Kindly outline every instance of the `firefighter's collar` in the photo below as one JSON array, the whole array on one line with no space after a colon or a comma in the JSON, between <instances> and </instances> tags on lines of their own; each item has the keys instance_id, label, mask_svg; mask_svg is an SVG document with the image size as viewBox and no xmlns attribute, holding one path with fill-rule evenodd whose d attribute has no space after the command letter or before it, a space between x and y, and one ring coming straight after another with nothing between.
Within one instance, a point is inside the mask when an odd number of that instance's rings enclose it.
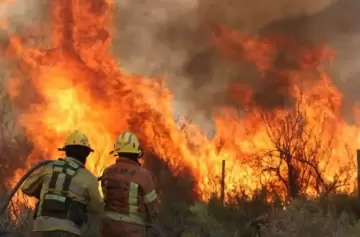
<instances>
[{"instance_id":1,"label":"firefighter's collar","mask_svg":"<svg viewBox=\"0 0 360 237\"><path fill-rule=\"evenodd\" d=\"M142 166L141 165L138 161L124 157L118 157L116 160L116 162L124 162L138 165Z\"/></svg>"},{"instance_id":2,"label":"firefighter's collar","mask_svg":"<svg viewBox=\"0 0 360 237\"><path fill-rule=\"evenodd\" d=\"M67 160L73 162L81 166L82 167L85 165L78 160L74 158L67 156L66 155L65 160Z\"/></svg>"}]
</instances>

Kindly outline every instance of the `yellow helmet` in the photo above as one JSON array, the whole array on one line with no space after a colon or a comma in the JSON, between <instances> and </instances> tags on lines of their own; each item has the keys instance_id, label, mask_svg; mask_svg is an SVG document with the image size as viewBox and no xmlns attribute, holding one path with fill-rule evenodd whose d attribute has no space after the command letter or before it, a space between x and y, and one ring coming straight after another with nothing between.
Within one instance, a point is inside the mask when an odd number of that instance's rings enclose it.
<instances>
[{"instance_id":1,"label":"yellow helmet","mask_svg":"<svg viewBox=\"0 0 360 237\"><path fill-rule=\"evenodd\" d=\"M85 134L78 130L75 130L66 138L65 143L63 147L58 149L58 150L63 151L65 150L67 146L77 145L79 146L83 146L89 148L92 153L94 151L90 146L88 138Z\"/></svg>"},{"instance_id":2,"label":"yellow helmet","mask_svg":"<svg viewBox=\"0 0 360 237\"><path fill-rule=\"evenodd\" d=\"M124 132L118 136L114 144L114 148L110 153L110 154L125 153L142 154L142 149L140 146L140 144L138 138L133 134L129 132Z\"/></svg>"}]
</instances>

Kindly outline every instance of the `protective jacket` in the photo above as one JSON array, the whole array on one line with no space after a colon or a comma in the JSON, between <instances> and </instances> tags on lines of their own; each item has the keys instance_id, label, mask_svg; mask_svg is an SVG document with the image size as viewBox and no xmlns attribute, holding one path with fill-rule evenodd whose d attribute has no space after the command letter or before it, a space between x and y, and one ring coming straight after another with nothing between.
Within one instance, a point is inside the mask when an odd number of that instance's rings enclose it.
<instances>
[{"instance_id":1,"label":"protective jacket","mask_svg":"<svg viewBox=\"0 0 360 237\"><path fill-rule=\"evenodd\" d=\"M105 169L102 178L102 188L104 196L105 210L102 226L102 236L106 237L125 236L143 236L144 232L144 224L157 216L159 211L159 203L152 176L146 169L142 168L138 162L125 158L119 157L115 164Z\"/></svg>"},{"instance_id":2,"label":"protective jacket","mask_svg":"<svg viewBox=\"0 0 360 237\"><path fill-rule=\"evenodd\" d=\"M85 169L82 163L71 157L67 157L64 160L60 159L40 168L37 172L34 172L24 183L21 188L26 195L38 198L39 202L36 211L33 227L33 231L39 232L56 231L63 231L80 236L80 229L86 220L86 214L88 213L97 215L102 214L104 205L98 189L98 181L95 176Z\"/></svg>"}]
</instances>

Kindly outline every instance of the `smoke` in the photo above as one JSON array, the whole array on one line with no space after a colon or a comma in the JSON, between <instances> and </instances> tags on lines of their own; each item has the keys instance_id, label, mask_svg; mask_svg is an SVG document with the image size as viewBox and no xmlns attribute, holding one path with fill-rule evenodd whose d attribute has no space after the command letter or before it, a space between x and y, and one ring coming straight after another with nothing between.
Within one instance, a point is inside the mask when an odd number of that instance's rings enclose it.
<instances>
[{"instance_id":1,"label":"smoke","mask_svg":"<svg viewBox=\"0 0 360 237\"><path fill-rule=\"evenodd\" d=\"M231 83L238 82L242 83L260 91L258 98L262 101L268 101L271 95L261 93L261 91L267 91L271 88L285 86L270 82L268 86L260 85L259 80L259 74L252 65L231 61L220 56L218 51L211 42L211 23L222 23L233 29L244 33L265 35L278 32L289 34L305 40L311 39L330 43L337 46L333 41L339 42L338 32L342 28L338 25L326 26L330 19L334 21L341 19L346 22L356 24L357 21L352 21L344 18L345 13L354 13L352 3L347 2L355 0L341 0L345 5L338 9L334 6L334 1L326 0L314 1L310 0L302 1L275 0L266 4L261 0L248 1L244 0L225 0L221 1L209 0L189 0L159 1L144 0L140 1L118 1L116 23L116 36L113 48L122 66L130 72L152 76L164 76L169 86L173 91L177 100L177 110L188 111L194 120L209 127L208 119L213 111L219 106L231 103L228 90ZM313 37L317 36L323 36L327 28L328 30L326 37ZM282 100L280 94L274 105ZM345 40L351 39L355 37L349 35ZM301 28L298 32L295 27Z\"/></svg>"},{"instance_id":2,"label":"smoke","mask_svg":"<svg viewBox=\"0 0 360 237\"><path fill-rule=\"evenodd\" d=\"M175 94L175 109L181 113L188 114L194 122L201 123L206 130L211 129L211 123L209 119L214 110L220 106L231 104L232 100L229 95L229 85L238 82L247 85L260 93L255 99L261 101L269 101L269 97L277 98L274 103L266 106L273 106L282 101L281 93L277 96L272 96L262 92L286 87L286 84L278 84L270 81L268 85L263 85L259 80L260 75L252 64L235 62L222 57L211 41L211 24L216 23L222 23L232 29L248 34L257 35L270 35L274 33L283 33L292 35L301 40L315 42L327 42L336 50L338 55L333 68L331 74L338 86L347 92L349 100L357 100L355 89L357 72L355 67L357 55L358 29L356 17L360 6L360 2L353 0L323 0L315 1L311 0L301 1L274 0L267 4L262 0L225 0L221 1L209 0L175 0L171 1L163 0L156 1L146 0L122 0L116 2L115 19L115 36L112 49L123 68L131 73L145 75L153 77L164 77L169 87ZM18 32L31 27L35 29L42 23L47 22L48 6L46 0L14 0L9 3L7 1L0 3L0 24L2 19L6 19L8 24L8 30Z\"/></svg>"},{"instance_id":3,"label":"smoke","mask_svg":"<svg viewBox=\"0 0 360 237\"><path fill-rule=\"evenodd\" d=\"M38 35L36 34L41 32L43 24L48 21L47 0L6 0L0 2L0 39L1 49L6 48L8 44L9 35L18 35L23 36L27 39L27 43L34 43L31 39L36 39ZM7 83L7 79L11 78L10 74L12 65L2 60L0 62L0 77L1 93L0 94L1 98L0 103L8 103L8 101L4 102L6 98L5 94ZM45 31L41 33L46 34Z\"/></svg>"},{"instance_id":4,"label":"smoke","mask_svg":"<svg viewBox=\"0 0 360 237\"><path fill-rule=\"evenodd\" d=\"M7 94L8 81L11 77L11 72L13 65L11 65L5 60L1 59L0 64L0 105L2 114L0 120L0 135L2 138L0 144L2 154L7 154L0 157L0 166L9 168L1 171L1 176L11 176L15 174L12 171L20 167L24 166L25 162L23 160L27 155L31 148L31 146L23 136L23 132L20 126L17 124L15 119L17 111L14 110L10 99ZM36 34L35 29L39 30L41 25L45 22L48 22L48 14L46 1L42 0L33 0L29 1L25 0L14 0L10 1L0 1L0 43L2 47L6 47L8 42L9 36L14 34L19 35L26 35L29 43L35 43L31 40L38 37L30 34ZM20 145L23 149L18 149Z\"/></svg>"},{"instance_id":5,"label":"smoke","mask_svg":"<svg viewBox=\"0 0 360 237\"><path fill-rule=\"evenodd\" d=\"M48 42L49 36L49 31L50 13L48 9L49 8L47 0L5 0L0 2L0 43L1 49L7 48L10 35L14 35L21 36L26 44L41 46L45 46ZM1 59L0 64L1 72L0 76L3 83L8 83L4 80L11 78L8 74L11 70L12 65Z\"/></svg>"},{"instance_id":6,"label":"smoke","mask_svg":"<svg viewBox=\"0 0 360 237\"><path fill-rule=\"evenodd\" d=\"M47 1L43 0L29 0L31 1L23 0L6 0L0 2L0 21L2 25L2 28L11 33L21 33L25 28L30 27L38 26L43 23L47 22L47 16L48 12L47 10L48 4L47 6Z\"/></svg>"},{"instance_id":7,"label":"smoke","mask_svg":"<svg viewBox=\"0 0 360 237\"><path fill-rule=\"evenodd\" d=\"M312 14L303 14L296 17L291 17L281 20L273 22L263 27L258 33L262 35L268 35L276 33L285 33L294 36L298 41L306 43L327 43L336 53L335 59L331 67L327 68L328 72L334 83L343 93L343 116L349 120L353 118L353 106L359 102L360 96L356 89L360 84L358 77L360 71L357 66L359 59L360 26L357 23L358 13L360 10L360 2L355 0L339 0L328 5L320 11Z\"/></svg>"},{"instance_id":8,"label":"smoke","mask_svg":"<svg viewBox=\"0 0 360 237\"><path fill-rule=\"evenodd\" d=\"M116 12L116 34L113 45L113 49L124 69L132 73L146 75L153 77L164 77L169 87L175 94L176 98L174 105L176 112L190 117L195 120L202 121L203 128L210 129L212 124L205 120L201 111L194 112L190 107L189 102L193 102L193 95L195 91L192 78L189 77L184 67L195 52L195 48L206 42L205 38L201 37L201 23L198 15L199 3L197 0L151 1L147 0L143 1L118 1Z\"/></svg>"}]
</instances>

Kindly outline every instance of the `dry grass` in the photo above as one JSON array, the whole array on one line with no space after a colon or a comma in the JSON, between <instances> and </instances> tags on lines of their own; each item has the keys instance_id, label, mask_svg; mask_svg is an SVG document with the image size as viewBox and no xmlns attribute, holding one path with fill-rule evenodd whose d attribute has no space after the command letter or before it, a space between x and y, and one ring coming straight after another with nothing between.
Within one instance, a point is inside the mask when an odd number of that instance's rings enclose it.
<instances>
[{"instance_id":1,"label":"dry grass","mask_svg":"<svg viewBox=\"0 0 360 237\"><path fill-rule=\"evenodd\" d=\"M279 199L270 204L264 201L267 195L266 191L260 191L251 199L239 196L233 200L233 204L222 205L217 198L213 198L207 203L197 201L192 191L192 179L187 172L174 178L169 171L167 177L157 177L162 201L162 214L155 224L155 228L148 228L148 237L164 236L169 237L252 237L256 236L269 237L344 237L355 237L360 230L358 219L360 215L360 206L356 197L349 195L338 195L314 201L298 199L284 209ZM23 203L13 203L10 205L15 212L16 221L12 220L9 213L3 214L0 218L0 228L12 231L14 236L28 236L31 226L33 212ZM95 218L90 218L83 231L86 237L99 237L99 220ZM4 200L8 192L5 185L1 185L0 200ZM164 172L153 172L160 174L164 176ZM162 165L160 169L167 170ZM257 224L251 222L257 219ZM158 163L154 166L160 167ZM171 181L171 186L168 181Z\"/></svg>"},{"instance_id":2,"label":"dry grass","mask_svg":"<svg viewBox=\"0 0 360 237\"><path fill-rule=\"evenodd\" d=\"M285 208L275 203L270 205L265 203L261 203L261 195L252 200L247 200L239 199L237 204L222 206L215 198L208 203L198 202L188 203L176 201L169 206L171 202L164 202L164 207L163 214L155 225L157 229L148 229L148 236L187 237L251 237L255 236L268 237L356 237L360 230L360 223L357 219L357 201L350 196L338 196L332 199L312 201L298 199ZM16 204L17 210L21 213L17 217L17 223L11 220L8 215L1 216L0 227L12 231L15 236L27 236L31 227L32 211L20 204ZM98 237L98 220L94 218L90 218L90 222L84 229L84 236L94 237ZM261 215L264 217L259 225L251 225L251 221ZM258 226L259 232L255 231ZM159 230L163 233L159 234Z\"/></svg>"},{"instance_id":3,"label":"dry grass","mask_svg":"<svg viewBox=\"0 0 360 237\"><path fill-rule=\"evenodd\" d=\"M269 194L265 191L260 191L250 199L240 196L236 197L231 204L222 205L218 199L214 197L207 203L196 201L196 196L193 195L193 178L186 172L175 177L170 172L153 172L162 176L156 177L162 201L162 214L155 224L155 228L148 228L148 237L164 236L169 237L252 237L256 236L269 237L341 237L355 237L360 230L358 219L360 215L360 206L356 197L349 195L338 195L311 201L303 199L297 199L284 209L279 199L270 204L264 201ZM19 203L13 202L10 206L15 212L16 221L12 220L8 212L0 216L0 228L12 231L14 236L28 236L31 227L33 212L23 202ZM99 220L95 218L90 218L83 231L86 237L99 237ZM0 202L5 199L8 192L6 185L0 185ZM167 169L165 164L160 165L153 162L153 166L148 164L152 170L156 171L155 167L160 167L163 171ZM257 224L254 224L253 220L257 220Z\"/></svg>"}]
</instances>

